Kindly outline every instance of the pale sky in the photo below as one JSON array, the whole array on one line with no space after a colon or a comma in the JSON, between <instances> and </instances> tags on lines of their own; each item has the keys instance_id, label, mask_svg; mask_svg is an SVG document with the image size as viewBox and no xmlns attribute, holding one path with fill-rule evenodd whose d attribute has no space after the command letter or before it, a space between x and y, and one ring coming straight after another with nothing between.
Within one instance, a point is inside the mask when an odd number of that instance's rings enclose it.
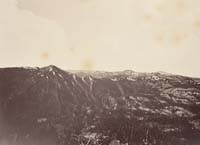
<instances>
[{"instance_id":1,"label":"pale sky","mask_svg":"<svg viewBox=\"0 0 200 145\"><path fill-rule=\"evenodd\" d=\"M0 0L0 67L25 66L38 66L40 67L53 64L66 70L79 70L83 69L92 70L104 70L111 71L132 70L140 72L148 72L163 71L171 73L200 77L200 0Z\"/></svg>"}]
</instances>

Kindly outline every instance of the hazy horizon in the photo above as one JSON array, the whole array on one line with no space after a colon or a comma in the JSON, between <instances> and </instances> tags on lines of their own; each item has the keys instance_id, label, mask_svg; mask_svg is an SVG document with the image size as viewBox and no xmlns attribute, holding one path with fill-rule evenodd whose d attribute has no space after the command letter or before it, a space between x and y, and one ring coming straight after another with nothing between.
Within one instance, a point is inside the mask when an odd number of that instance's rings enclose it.
<instances>
[{"instance_id":1,"label":"hazy horizon","mask_svg":"<svg viewBox=\"0 0 200 145\"><path fill-rule=\"evenodd\" d=\"M74 73L93 73L97 72L104 73L116 73L120 72L131 71L137 73L145 73L149 74L154 73L159 73L169 75L178 75L188 77L200 78L200 77L196 76L192 76L181 74L174 73L163 71L151 71L153 72L149 71L150 72L146 71L147 72L143 71L143 72L135 70L130 69L118 70L113 70L115 71L109 70L95 70L81 69L77 70L79 69L64 69L61 67L51 64L50 65L42 66L14 66L0 67L0 69L13 68L22 68L26 69L27 67L27 69L42 68L53 66L57 67L58 68L67 72Z\"/></svg>"}]
</instances>

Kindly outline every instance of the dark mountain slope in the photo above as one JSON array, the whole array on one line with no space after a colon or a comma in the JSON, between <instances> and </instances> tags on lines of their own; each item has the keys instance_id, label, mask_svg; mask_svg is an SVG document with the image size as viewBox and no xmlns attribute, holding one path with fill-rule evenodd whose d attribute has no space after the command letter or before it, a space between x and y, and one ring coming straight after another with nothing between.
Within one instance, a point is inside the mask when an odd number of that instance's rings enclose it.
<instances>
[{"instance_id":1,"label":"dark mountain slope","mask_svg":"<svg viewBox=\"0 0 200 145\"><path fill-rule=\"evenodd\" d=\"M199 145L200 141L200 79L168 74L160 72L154 73L137 73L132 71L114 72L86 72L66 72L54 66L50 66L42 68L4 68L0 69L0 145L84 145L105 145L109 144L150 145Z\"/></svg>"}]
</instances>

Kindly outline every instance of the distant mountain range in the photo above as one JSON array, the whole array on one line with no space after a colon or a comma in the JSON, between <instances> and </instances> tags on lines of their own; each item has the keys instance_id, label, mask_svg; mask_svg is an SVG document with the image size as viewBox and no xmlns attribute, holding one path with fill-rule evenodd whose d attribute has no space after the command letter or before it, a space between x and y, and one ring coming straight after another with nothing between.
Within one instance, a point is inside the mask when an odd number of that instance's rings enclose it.
<instances>
[{"instance_id":1,"label":"distant mountain range","mask_svg":"<svg viewBox=\"0 0 200 145\"><path fill-rule=\"evenodd\" d=\"M130 70L118 72L95 72L65 71L55 66L51 66L40 68L4 68L0 69L0 145L200 145L200 79L196 78L174 75L162 72L150 73L138 73Z\"/></svg>"}]
</instances>

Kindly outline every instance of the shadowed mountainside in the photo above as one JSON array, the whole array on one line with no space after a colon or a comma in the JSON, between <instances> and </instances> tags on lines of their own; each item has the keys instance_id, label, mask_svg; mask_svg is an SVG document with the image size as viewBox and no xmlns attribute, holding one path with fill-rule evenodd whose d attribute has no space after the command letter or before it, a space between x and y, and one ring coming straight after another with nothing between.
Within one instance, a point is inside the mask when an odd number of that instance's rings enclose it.
<instances>
[{"instance_id":1,"label":"shadowed mountainside","mask_svg":"<svg viewBox=\"0 0 200 145\"><path fill-rule=\"evenodd\" d=\"M42 68L4 68L0 69L0 145L200 145L200 79L158 72L154 73L137 73L133 71L111 72L68 72L60 69L55 66L50 66Z\"/></svg>"}]
</instances>

